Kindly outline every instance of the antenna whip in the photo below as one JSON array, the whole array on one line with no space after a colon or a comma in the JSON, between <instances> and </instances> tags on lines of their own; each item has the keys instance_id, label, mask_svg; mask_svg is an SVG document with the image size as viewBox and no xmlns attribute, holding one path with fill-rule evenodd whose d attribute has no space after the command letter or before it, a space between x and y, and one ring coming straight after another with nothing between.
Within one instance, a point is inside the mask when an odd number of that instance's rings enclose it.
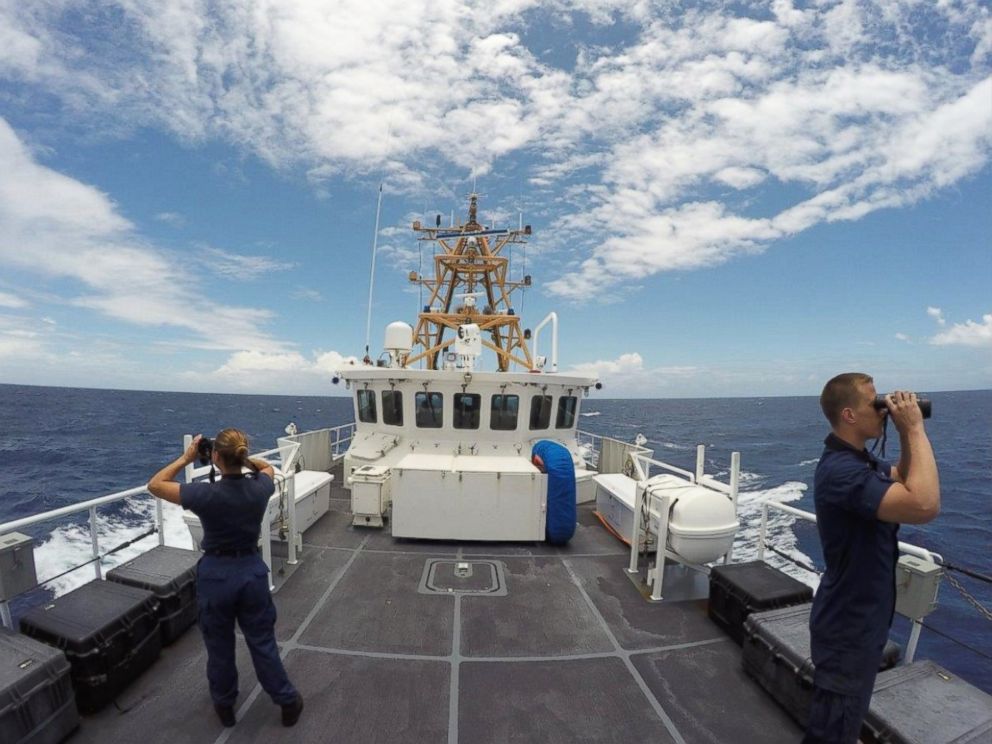
<instances>
[{"instance_id":1,"label":"antenna whip","mask_svg":"<svg viewBox=\"0 0 992 744\"><path fill-rule=\"evenodd\" d=\"M372 302L378 236L383 189L383 184L379 183L378 196L374 231L372 249L368 303L367 320L367 326L365 350L365 361L370 361L370 356L369 354L370 346Z\"/></svg>"}]
</instances>

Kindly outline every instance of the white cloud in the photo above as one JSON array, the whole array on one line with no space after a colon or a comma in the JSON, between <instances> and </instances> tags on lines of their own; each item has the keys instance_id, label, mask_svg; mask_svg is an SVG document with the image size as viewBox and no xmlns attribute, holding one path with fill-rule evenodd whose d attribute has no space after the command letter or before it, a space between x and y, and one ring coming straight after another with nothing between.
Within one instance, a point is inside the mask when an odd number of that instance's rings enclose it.
<instances>
[{"instance_id":1,"label":"white cloud","mask_svg":"<svg viewBox=\"0 0 992 744\"><path fill-rule=\"evenodd\" d=\"M225 349L278 348L282 346L259 327L272 317L269 310L221 305L204 299L195 277L175 267L183 265L147 242L119 212L109 197L98 190L37 163L11 127L0 117L0 212L0 262L26 271L76 282L79 290L64 293L63 302L97 311L107 316L141 326L160 326L186 329L205 336ZM203 324L205 316L217 320L210 328Z\"/></svg>"},{"instance_id":2,"label":"white cloud","mask_svg":"<svg viewBox=\"0 0 992 744\"><path fill-rule=\"evenodd\" d=\"M26 301L16 295L5 292L0 292L0 307L15 309L25 308L29 305Z\"/></svg>"},{"instance_id":3,"label":"white cloud","mask_svg":"<svg viewBox=\"0 0 992 744\"><path fill-rule=\"evenodd\" d=\"M174 212L166 212L157 213L154 217L156 220L167 224L173 227L183 227L186 223L186 218L181 214Z\"/></svg>"},{"instance_id":4,"label":"white cloud","mask_svg":"<svg viewBox=\"0 0 992 744\"><path fill-rule=\"evenodd\" d=\"M245 281L257 279L273 272L289 270L296 265L292 262L287 262L265 256L245 255L230 252L211 246L202 245L197 247L198 258L205 266L217 274L229 279Z\"/></svg>"},{"instance_id":5,"label":"white cloud","mask_svg":"<svg viewBox=\"0 0 992 744\"><path fill-rule=\"evenodd\" d=\"M282 352L240 351L231 355L226 362L207 376L199 375L198 383L213 383L221 389L265 390L276 392L293 391L299 394L326 394L332 390L332 378L340 371L358 363L355 357L344 356L335 351L315 352L308 357L298 352Z\"/></svg>"},{"instance_id":6,"label":"white cloud","mask_svg":"<svg viewBox=\"0 0 992 744\"><path fill-rule=\"evenodd\" d=\"M599 377L622 374L635 374L643 371L643 359L639 353L634 352L623 354L615 360L599 360L592 362L575 364L571 371L581 374Z\"/></svg>"},{"instance_id":7,"label":"white cloud","mask_svg":"<svg viewBox=\"0 0 992 744\"><path fill-rule=\"evenodd\" d=\"M955 324L946 330L939 333L930 340L932 344L941 346L956 345L971 347L992 348L992 313L983 315L980 322L976 322L969 319L965 323Z\"/></svg>"},{"instance_id":8,"label":"white cloud","mask_svg":"<svg viewBox=\"0 0 992 744\"><path fill-rule=\"evenodd\" d=\"M636 352L627 352L612 360L601 360L575 364L566 372L594 377L602 381L607 395L611 392L627 396L639 394L652 395L664 390L673 383L683 381L697 374L699 368L692 366L666 366L651 368L645 366L642 356Z\"/></svg>"},{"instance_id":9,"label":"white cloud","mask_svg":"<svg viewBox=\"0 0 992 744\"><path fill-rule=\"evenodd\" d=\"M20 335L0 332L0 360L7 364L17 361L36 361L46 359L49 355L44 344L39 338L25 337Z\"/></svg>"},{"instance_id":10,"label":"white cloud","mask_svg":"<svg viewBox=\"0 0 992 744\"><path fill-rule=\"evenodd\" d=\"M519 179L537 194L566 193L554 206L556 245L578 251L570 272L550 287L557 294L578 298L601 293L633 276L713 266L825 222L859 219L875 210L910 205L986 167L992 147L992 26L986 5L976 0L948 3L836 2L808 3L774 0L762 18L738 17L727 3L702 2L690 8L635 0L502 0L483 4L472 0L304 1L246 8L242 2L166 3L136 0L114 7L118 34L111 55L88 41L104 31L105 18L82 1L8 3L0 6L0 77L29 84L58 99L71 120L114 132L139 127L163 128L185 141L223 140L280 168L303 167L318 190L331 177L385 175L389 189L407 191L433 190L452 173L482 175L498 169L508 154L528 163ZM96 231L132 231L104 194L63 186L70 197L67 224L77 210L107 220ZM549 31L567 37L574 21L588 17L593 27L558 67L555 55L543 54ZM633 30L623 42L598 43L598 32L622 19ZM397 249L393 258L408 265L412 253Z\"/></svg>"},{"instance_id":11,"label":"white cloud","mask_svg":"<svg viewBox=\"0 0 992 744\"><path fill-rule=\"evenodd\" d=\"M897 332L894 337L898 340L903 342L910 343L912 339L908 335L900 332Z\"/></svg>"},{"instance_id":12,"label":"white cloud","mask_svg":"<svg viewBox=\"0 0 992 744\"><path fill-rule=\"evenodd\" d=\"M323 295L317 290L310 288L300 287L292 292L291 296L293 299L311 302L322 302L324 299Z\"/></svg>"},{"instance_id":13,"label":"white cloud","mask_svg":"<svg viewBox=\"0 0 992 744\"><path fill-rule=\"evenodd\" d=\"M933 306L927 306L927 314L935 319L940 326L944 326L946 322L941 309Z\"/></svg>"}]
</instances>

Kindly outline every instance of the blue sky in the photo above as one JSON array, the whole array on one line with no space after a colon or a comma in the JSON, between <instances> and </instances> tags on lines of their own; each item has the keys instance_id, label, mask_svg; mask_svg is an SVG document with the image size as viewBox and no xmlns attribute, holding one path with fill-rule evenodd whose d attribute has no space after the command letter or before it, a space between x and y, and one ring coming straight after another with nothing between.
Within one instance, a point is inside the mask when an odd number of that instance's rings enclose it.
<instances>
[{"instance_id":1,"label":"blue sky","mask_svg":"<svg viewBox=\"0 0 992 744\"><path fill-rule=\"evenodd\" d=\"M880 387L928 390L992 388L992 19L987 2L844 1L674 4L641 0L294 2L0 2L0 382L170 390L335 394L329 377L364 348L369 265L378 183L385 183L371 337L376 352L388 321L414 321L420 297L405 280L422 258L409 223L465 211L465 196L477 183L485 220L515 227L520 212L535 231L525 251L514 251L512 275L533 274L536 285L516 304L529 328L555 309L561 318L561 368L600 375L608 397L816 394L830 375L855 368L873 373Z\"/></svg>"}]
</instances>

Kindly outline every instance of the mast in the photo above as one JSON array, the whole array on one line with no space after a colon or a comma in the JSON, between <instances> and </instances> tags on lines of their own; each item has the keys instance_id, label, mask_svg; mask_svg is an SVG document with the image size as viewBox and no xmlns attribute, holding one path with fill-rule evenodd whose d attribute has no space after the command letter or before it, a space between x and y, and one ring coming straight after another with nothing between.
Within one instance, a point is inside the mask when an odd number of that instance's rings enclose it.
<instances>
[{"instance_id":1,"label":"mast","mask_svg":"<svg viewBox=\"0 0 992 744\"><path fill-rule=\"evenodd\" d=\"M406 366L423 359L428 369L439 369L439 355L456 341L458 326L476 323L483 335L482 344L496 353L498 370L505 373L513 362L529 370L535 367L511 301L513 290L530 285L530 276L525 276L522 281L510 281L508 275L509 259L502 255L503 249L514 243L525 243L532 230L528 224L515 230L486 228L477 221L479 193L469 194L468 222L459 225L424 227L418 220L411 225L421 241L435 241L441 249L434 258L434 277L426 277L411 271L410 281L427 289L430 298L419 314L413 342L423 349L407 357Z\"/></svg>"}]
</instances>

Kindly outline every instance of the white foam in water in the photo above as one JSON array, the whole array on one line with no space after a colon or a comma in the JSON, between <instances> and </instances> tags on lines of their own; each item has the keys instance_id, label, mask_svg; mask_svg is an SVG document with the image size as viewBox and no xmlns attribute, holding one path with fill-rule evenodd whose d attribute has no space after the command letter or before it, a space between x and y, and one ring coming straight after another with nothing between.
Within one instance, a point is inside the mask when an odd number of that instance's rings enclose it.
<instances>
[{"instance_id":1,"label":"white foam in water","mask_svg":"<svg viewBox=\"0 0 992 744\"><path fill-rule=\"evenodd\" d=\"M79 568L44 585L59 596L90 581L95 577L94 564L81 565L92 559L92 548L89 524L85 523L58 527L50 535L35 551L35 557L38 580L43 581L78 566ZM126 515L110 517L97 513L97 528L100 552L104 553L150 529L154 523L155 500L151 495L129 499ZM193 549L192 539L183 520L181 507L163 501L163 528L166 546ZM134 558L158 544L158 534L152 534L101 560L104 577L112 568Z\"/></svg>"},{"instance_id":2,"label":"white foam in water","mask_svg":"<svg viewBox=\"0 0 992 744\"><path fill-rule=\"evenodd\" d=\"M807 488L806 484L798 481L789 481L780 485L762 490L738 491L738 515L740 526L733 545L733 561L739 562L757 559L760 541L761 521L761 502L766 500L784 504L800 500ZM812 565L812 559L800 550L793 526L797 517L775 509L768 509L766 528L766 545L771 545L798 561ZM766 549L763 560L815 588L819 582L818 575L808 571ZM741 483L762 480L762 475L741 472Z\"/></svg>"}]
</instances>

